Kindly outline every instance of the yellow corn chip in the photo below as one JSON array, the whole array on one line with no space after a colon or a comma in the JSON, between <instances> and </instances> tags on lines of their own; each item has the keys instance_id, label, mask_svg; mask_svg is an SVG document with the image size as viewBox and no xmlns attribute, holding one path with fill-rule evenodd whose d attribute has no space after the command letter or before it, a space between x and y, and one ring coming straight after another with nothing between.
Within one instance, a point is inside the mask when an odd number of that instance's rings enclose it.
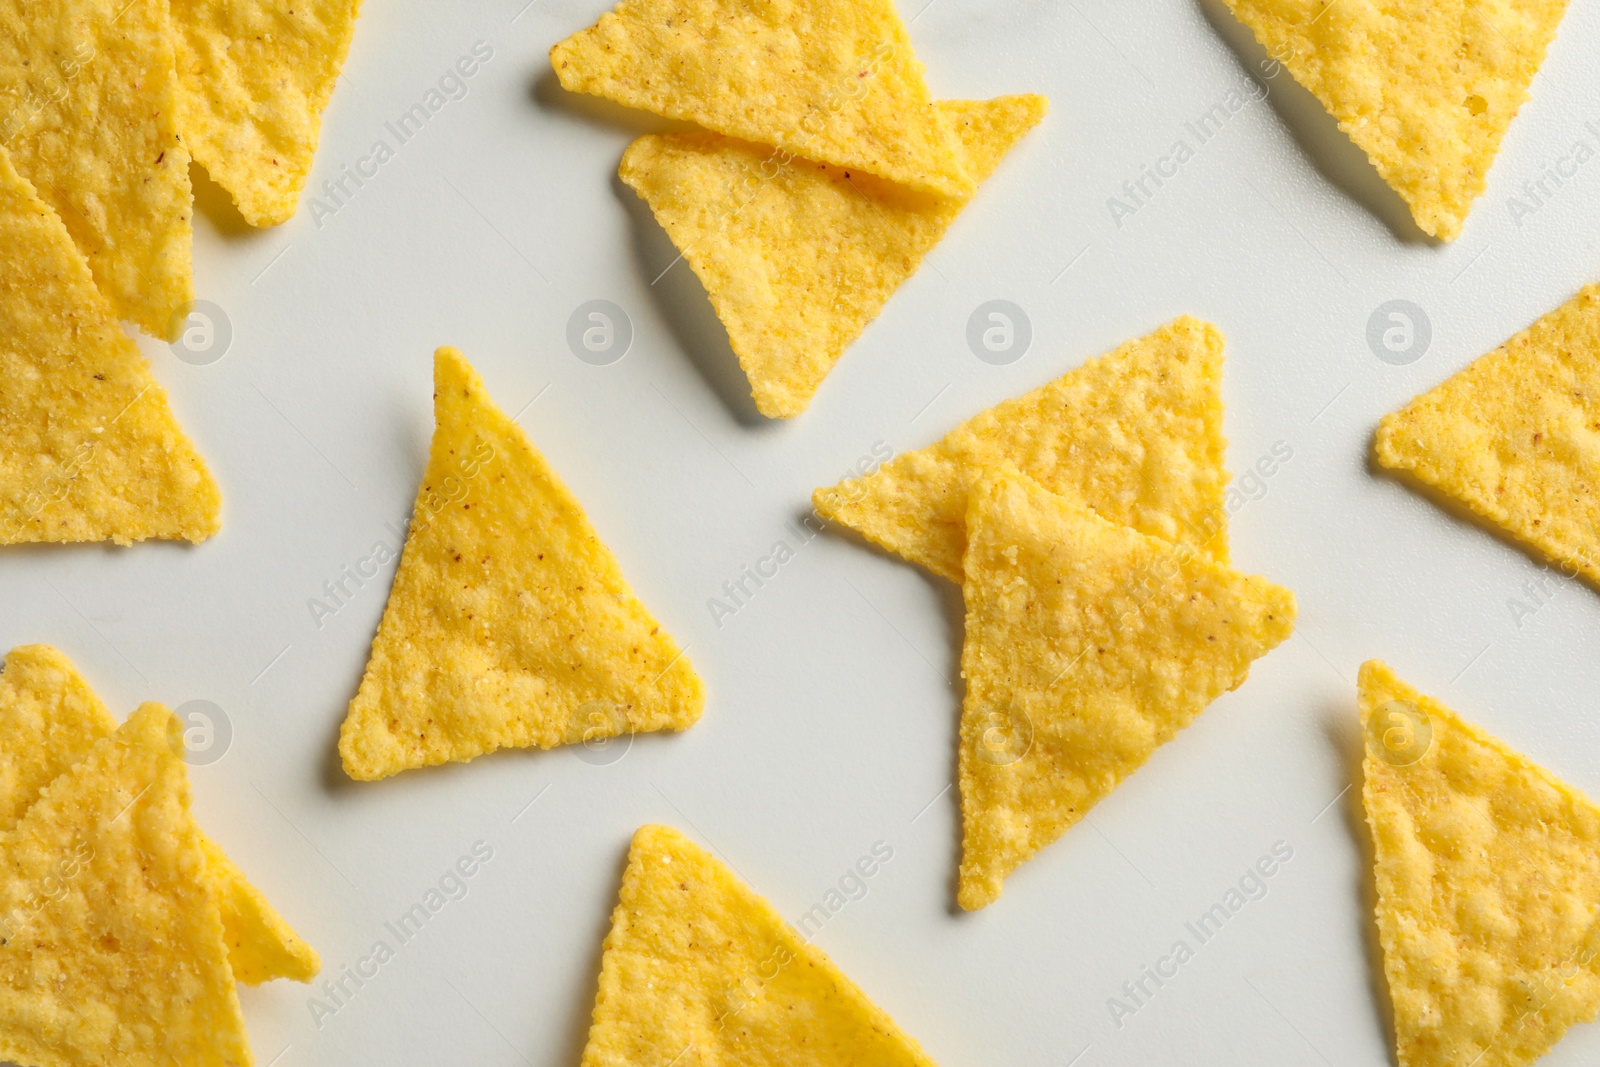
<instances>
[{"instance_id":1,"label":"yellow corn chip","mask_svg":"<svg viewBox=\"0 0 1600 1067\"><path fill-rule=\"evenodd\" d=\"M814 491L813 500L819 516L848 526L884 548L951 580L961 581L969 489L984 473L1008 462L1052 492L1083 501L1106 518L1156 537L1200 548L1222 563L1228 561L1221 381L1223 338L1215 327L1184 315L1145 337L1127 343L1034 390L974 416L929 447L900 455L870 475Z\"/></svg>"},{"instance_id":2,"label":"yellow corn chip","mask_svg":"<svg viewBox=\"0 0 1600 1067\"><path fill-rule=\"evenodd\" d=\"M611 930L605 939L597 1000L581 1067L709 1067L713 1065L933 1067L925 1053L816 947L801 938L766 902L738 880L726 867L672 828L646 825L634 837Z\"/></svg>"},{"instance_id":3,"label":"yellow corn chip","mask_svg":"<svg viewBox=\"0 0 1600 1067\"><path fill-rule=\"evenodd\" d=\"M13 647L0 670L0 832L14 827L50 783L80 762L92 749L95 742L116 732L116 723L104 705L65 655L47 645ZM296 934L221 849L202 834L201 845L207 860L206 874L218 902L234 978L251 985L281 977L309 983L321 967L317 953Z\"/></svg>"},{"instance_id":4,"label":"yellow corn chip","mask_svg":"<svg viewBox=\"0 0 1600 1067\"><path fill-rule=\"evenodd\" d=\"M37 196L0 149L0 383L0 543L115 540L119 545L151 537L201 541L218 530L219 492L205 465L174 419L143 357L115 320L58 217Z\"/></svg>"},{"instance_id":5,"label":"yellow corn chip","mask_svg":"<svg viewBox=\"0 0 1600 1067\"><path fill-rule=\"evenodd\" d=\"M703 283L751 385L757 407L767 417L790 417L804 410L826 374L894 292L915 270L965 206L965 200L920 193L868 175L800 160L777 168L769 148L712 133L646 135L629 146L618 172L640 195ZM982 101L942 101L936 106L957 133L969 172L980 183L1048 110L1045 97L1029 95Z\"/></svg>"},{"instance_id":6,"label":"yellow corn chip","mask_svg":"<svg viewBox=\"0 0 1600 1067\"><path fill-rule=\"evenodd\" d=\"M767 146L775 162L796 156L863 171L931 193L965 196L975 188L960 162L951 133L936 111L904 27L890 0L623 0L594 25L553 46L550 60L563 86Z\"/></svg>"},{"instance_id":7,"label":"yellow corn chip","mask_svg":"<svg viewBox=\"0 0 1600 1067\"><path fill-rule=\"evenodd\" d=\"M1379 4L1364 0L1225 0L1233 12L1337 120L1341 129L1366 153L1382 178L1404 199L1420 229L1447 242L1458 236L1474 199L1481 194L1504 133L1523 102L1566 7L1566 0L1437 0L1427 3Z\"/></svg>"},{"instance_id":8,"label":"yellow corn chip","mask_svg":"<svg viewBox=\"0 0 1600 1067\"><path fill-rule=\"evenodd\" d=\"M191 190L188 173L189 154L177 135L174 48L166 0L0 0L0 145L10 152L14 165L61 218L118 318L130 319L152 336L175 341L193 299L191 264Z\"/></svg>"},{"instance_id":9,"label":"yellow corn chip","mask_svg":"<svg viewBox=\"0 0 1600 1067\"><path fill-rule=\"evenodd\" d=\"M368 781L416 767L466 760L502 748L586 743L631 732L685 729L698 719L705 701L702 683L677 645L638 600L576 500L517 425L490 401L481 379L456 349L444 347L435 352L435 433L403 554L360 687L340 732L339 752L350 777Z\"/></svg>"},{"instance_id":10,"label":"yellow corn chip","mask_svg":"<svg viewBox=\"0 0 1600 1067\"><path fill-rule=\"evenodd\" d=\"M1591 286L1550 314L1399 411L1383 417L1375 439L1379 464L1409 473L1545 555L1567 571L1600 583L1600 286Z\"/></svg>"},{"instance_id":11,"label":"yellow corn chip","mask_svg":"<svg viewBox=\"0 0 1600 1067\"><path fill-rule=\"evenodd\" d=\"M204 877L205 861L193 821L178 721L160 704L145 704L113 736L100 739L77 766L57 780L0 841L0 1059L40 1067L76 1067L92 1064L162 1067L183 1064L247 1067L253 1062L224 946L217 906Z\"/></svg>"},{"instance_id":12,"label":"yellow corn chip","mask_svg":"<svg viewBox=\"0 0 1600 1067\"><path fill-rule=\"evenodd\" d=\"M1110 523L1081 505L1046 491L1012 470L981 480L971 493L965 561L966 634L961 666L968 685L961 718L958 769L964 828L958 900L968 910L997 900L1007 874L1062 834L1219 696L1243 683L1252 662L1289 636L1296 608L1291 592L1171 543Z\"/></svg>"},{"instance_id":13,"label":"yellow corn chip","mask_svg":"<svg viewBox=\"0 0 1600 1067\"><path fill-rule=\"evenodd\" d=\"M273 3L238 3L227 0L170 0L177 45L179 124L187 148L216 182L230 193L244 218L253 226L275 225L292 217L318 142L322 114L348 51L361 0L300 0L292 5Z\"/></svg>"},{"instance_id":14,"label":"yellow corn chip","mask_svg":"<svg viewBox=\"0 0 1600 1067\"><path fill-rule=\"evenodd\" d=\"M1592 1020L1600 1006L1600 811L1585 796L1397 678L1385 664L1370 660L1360 669L1360 711L1366 739L1363 800L1375 847L1376 920L1393 1008L1399 1067L1526 1067L1548 1051L1573 1023Z\"/></svg>"}]
</instances>

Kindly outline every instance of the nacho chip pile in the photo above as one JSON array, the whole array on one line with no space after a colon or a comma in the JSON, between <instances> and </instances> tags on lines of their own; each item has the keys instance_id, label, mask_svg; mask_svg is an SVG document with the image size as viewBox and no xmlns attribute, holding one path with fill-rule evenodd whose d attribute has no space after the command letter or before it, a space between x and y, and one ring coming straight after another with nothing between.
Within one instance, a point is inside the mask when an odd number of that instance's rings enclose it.
<instances>
[{"instance_id":1,"label":"nacho chip pile","mask_svg":"<svg viewBox=\"0 0 1600 1067\"><path fill-rule=\"evenodd\" d=\"M985 101L932 101L904 27L889 0L797 0L776 4L744 0L625 0L595 24L552 47L551 62L563 86L704 126L707 133L645 135L629 146L618 173L646 202L707 290L763 415L788 418L802 412L833 365L939 240L981 183L1048 110L1042 95L1007 96Z\"/></svg>"},{"instance_id":2,"label":"nacho chip pile","mask_svg":"<svg viewBox=\"0 0 1600 1067\"><path fill-rule=\"evenodd\" d=\"M962 670L968 684L961 717L958 771L964 828L958 899L965 909L981 908L999 897L1005 877L1038 850L1058 838L1217 697L1243 683L1251 663L1289 636L1296 609L1291 592L1228 566L1220 386L1223 338L1211 325L1184 316L1021 397L977 415L929 447L901 455L872 474L814 493L817 513L944 577L962 582L966 612Z\"/></svg>"}]
</instances>

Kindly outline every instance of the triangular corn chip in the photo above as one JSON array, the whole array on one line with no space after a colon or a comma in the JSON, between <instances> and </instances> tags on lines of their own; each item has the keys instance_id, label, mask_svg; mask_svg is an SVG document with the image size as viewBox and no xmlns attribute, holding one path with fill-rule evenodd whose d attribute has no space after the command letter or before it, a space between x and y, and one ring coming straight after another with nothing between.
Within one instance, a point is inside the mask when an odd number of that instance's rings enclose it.
<instances>
[{"instance_id":1,"label":"triangular corn chip","mask_svg":"<svg viewBox=\"0 0 1600 1067\"><path fill-rule=\"evenodd\" d=\"M445 346L435 352L435 431L405 547L362 681L341 730L339 748L346 773L359 780L374 780L411 768L465 760L506 747L551 747L634 732L685 729L698 719L705 699L702 683L677 645L632 593L609 549L600 541L579 504L518 426L491 402L481 379L458 351Z\"/></svg>"},{"instance_id":2,"label":"triangular corn chip","mask_svg":"<svg viewBox=\"0 0 1600 1067\"><path fill-rule=\"evenodd\" d=\"M836 1067L849 1064L877 1067L933 1067L927 1055L814 945L804 939L761 898L710 855L672 828L646 825L635 833L610 931L605 939L597 999L581 1067L704 1067L721 1064L749 1067Z\"/></svg>"},{"instance_id":3,"label":"triangular corn chip","mask_svg":"<svg viewBox=\"0 0 1600 1067\"><path fill-rule=\"evenodd\" d=\"M1363 800L1374 842L1377 926L1392 1003L1399 1067L1526 1067L1548 1051L1573 1023L1593 1020L1600 1006L1600 809L1568 785L1400 680L1382 662L1370 661L1360 669L1359 702L1366 743Z\"/></svg>"},{"instance_id":4,"label":"triangular corn chip","mask_svg":"<svg viewBox=\"0 0 1600 1067\"><path fill-rule=\"evenodd\" d=\"M1407 205L1422 231L1447 241L1457 237L1475 198L1481 194L1504 133L1525 99L1566 8L1566 0L1437 0L1427 3L1379 4L1358 0L1226 0L1233 13L1253 31L1259 43L1319 100Z\"/></svg>"},{"instance_id":5,"label":"triangular corn chip","mask_svg":"<svg viewBox=\"0 0 1600 1067\"><path fill-rule=\"evenodd\" d=\"M836 361L937 243L965 205L966 200L920 193L865 174L796 159L780 169L766 161L771 149L714 134L680 133L642 136L625 153L618 173L643 199L703 283L751 385L757 408L767 417L789 417L802 412ZM936 106L958 133L969 172L981 183L1014 145L1043 117L1048 105L1044 97L1029 95L982 101L943 101Z\"/></svg>"},{"instance_id":6,"label":"triangular corn chip","mask_svg":"<svg viewBox=\"0 0 1600 1067\"><path fill-rule=\"evenodd\" d=\"M204 877L205 860L190 810L179 723L164 706L145 703L113 736L100 739L74 769L56 779L12 831L0 837L0 1060L39 1067L75 1067L92 1064L162 1067L184 1064L248 1067L252 1062L216 904Z\"/></svg>"},{"instance_id":7,"label":"triangular corn chip","mask_svg":"<svg viewBox=\"0 0 1600 1067\"><path fill-rule=\"evenodd\" d=\"M966 633L961 664L967 687L961 719L958 769L964 828L958 900L965 909L981 908L997 898L1008 873L1072 826L1220 695L1243 683L1252 662L1289 636L1295 614L1293 594L1258 577L1246 576L1185 546L1159 541L1040 488L1013 470L982 480L971 493L965 566Z\"/></svg>"},{"instance_id":8,"label":"triangular corn chip","mask_svg":"<svg viewBox=\"0 0 1600 1067\"><path fill-rule=\"evenodd\" d=\"M188 172L189 155L177 132L174 48L166 0L0 0L0 140L16 167L61 218L118 318L130 319L151 336L175 341L193 299L191 240L192 195Z\"/></svg>"},{"instance_id":9,"label":"triangular corn chip","mask_svg":"<svg viewBox=\"0 0 1600 1067\"><path fill-rule=\"evenodd\" d=\"M813 500L819 516L848 526L879 545L950 580L961 581L969 489L984 473L1008 462L1050 491L1085 502L1105 518L1162 539L1198 547L1222 563L1228 560L1221 384L1223 337L1215 327L1184 315L1145 337L1127 343L1026 394L1001 403L967 420L933 445L900 455L870 475L814 491Z\"/></svg>"},{"instance_id":10,"label":"triangular corn chip","mask_svg":"<svg viewBox=\"0 0 1600 1067\"><path fill-rule=\"evenodd\" d=\"M172 416L163 393L133 342L120 328L57 215L39 199L0 149L0 383L0 543L116 540L120 545L147 538L180 538L198 542L217 532L220 497L206 466Z\"/></svg>"},{"instance_id":11,"label":"triangular corn chip","mask_svg":"<svg viewBox=\"0 0 1600 1067\"><path fill-rule=\"evenodd\" d=\"M862 171L927 192L964 197L975 187L959 159L951 132L934 107L908 35L891 0L810 0L775 4L757 0L623 0L594 25L553 46L549 57L562 85L570 91L590 93L770 148L763 154L777 162L796 156Z\"/></svg>"},{"instance_id":12,"label":"triangular corn chip","mask_svg":"<svg viewBox=\"0 0 1600 1067\"><path fill-rule=\"evenodd\" d=\"M50 645L13 647L0 670L0 833L13 828L53 780L77 765L100 739L115 733L116 721L68 658ZM317 953L296 934L220 848L203 835L200 842L206 858L206 874L219 906L231 967L236 980L252 985L281 977L309 983L321 967Z\"/></svg>"},{"instance_id":13,"label":"triangular corn chip","mask_svg":"<svg viewBox=\"0 0 1600 1067\"><path fill-rule=\"evenodd\" d=\"M242 216L253 226L275 225L292 217L318 142L322 114L348 51L361 0L301 0L295 4L231 2L227 0L170 0L179 74L179 127L189 151L217 183L231 194Z\"/></svg>"},{"instance_id":14,"label":"triangular corn chip","mask_svg":"<svg viewBox=\"0 0 1600 1067\"><path fill-rule=\"evenodd\" d=\"M1382 466L1405 471L1547 556L1570 574L1580 573L1600 584L1600 367L1600 286L1591 285L1558 309L1397 412L1382 418L1376 437L1376 457Z\"/></svg>"}]
</instances>

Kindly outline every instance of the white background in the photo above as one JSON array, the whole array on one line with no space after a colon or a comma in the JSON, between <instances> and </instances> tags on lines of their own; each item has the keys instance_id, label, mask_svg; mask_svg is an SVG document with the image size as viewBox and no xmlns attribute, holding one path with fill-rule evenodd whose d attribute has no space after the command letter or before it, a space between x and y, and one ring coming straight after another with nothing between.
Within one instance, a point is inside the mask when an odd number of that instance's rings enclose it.
<instances>
[{"instance_id":1,"label":"white background","mask_svg":"<svg viewBox=\"0 0 1600 1067\"><path fill-rule=\"evenodd\" d=\"M662 124L558 89L545 51L601 14L603 0L367 6L327 117L312 186L351 166L479 40L494 58L337 212L250 233L204 188L196 235L197 292L224 308L234 337L223 359L193 367L149 340L141 344L225 492L224 532L203 546L48 546L0 552L0 646L46 641L69 653L120 716L145 699L214 701L232 722L231 750L192 773L202 822L339 973L481 839L495 858L346 1006L318 1027L298 984L241 991L259 1060L289 1066L356 1063L576 1064L583 1043L606 926L630 833L646 820L680 826L796 919L879 840L895 857L819 934L819 944L942 1065L1387 1064L1391 1056L1358 800L1354 671L1371 655L1591 794L1600 794L1600 596L1569 582L1519 627L1508 603L1541 568L1516 549L1433 506L1369 467L1374 422L1600 277L1600 162L1592 162L1518 228L1507 201L1600 120L1600 12L1575 3L1459 241L1430 243L1317 105L1281 73L1134 216L1115 226L1105 202L1231 90L1243 91L1262 54L1219 4L1084 0L941 0L903 12L936 96L1046 92L1053 108L792 422L761 421L698 283L682 262L652 287L674 251L614 171L629 138ZM952 782L961 613L958 590L834 532L813 539L739 613L716 626L706 601L792 531L814 486L831 483L881 441L897 451L928 444L961 419L1183 312L1215 321L1227 335L1226 427L1236 474L1283 441L1294 456L1232 520L1235 562L1298 593L1298 632L1074 830L1011 877L1002 900L976 916L953 911L959 820ZM306 603L407 517L431 435L431 350L442 342L462 347L500 404L520 422L581 499L639 594L685 646L710 689L705 718L685 735L640 737L620 762L594 767L573 750L507 753L372 784L349 783L338 768L334 740L384 603L392 566L319 629ZM1279 840L1295 858L1137 1014L1114 1027L1107 1002ZM594 297L626 308L637 334L628 356L607 368L580 363L563 340L568 315ZM1033 347L1010 367L980 363L964 342L967 315L990 298L1011 299L1031 316ZM1432 320L1432 347L1406 367L1380 362L1365 341L1369 314L1396 297L1417 302ZM1581 1026L1548 1058L1552 1067L1600 1058L1600 1030Z\"/></svg>"}]
</instances>

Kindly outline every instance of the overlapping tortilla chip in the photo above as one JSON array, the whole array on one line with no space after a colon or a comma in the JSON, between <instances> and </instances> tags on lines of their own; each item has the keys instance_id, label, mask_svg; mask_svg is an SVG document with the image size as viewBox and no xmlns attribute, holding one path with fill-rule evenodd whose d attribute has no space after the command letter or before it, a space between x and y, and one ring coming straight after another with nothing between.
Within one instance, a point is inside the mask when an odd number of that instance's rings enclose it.
<instances>
[{"instance_id":1,"label":"overlapping tortilla chip","mask_svg":"<svg viewBox=\"0 0 1600 1067\"><path fill-rule=\"evenodd\" d=\"M751 385L757 408L768 417L792 417L805 409L826 374L898 287L911 276L965 206L966 200L917 192L870 175L797 159L780 167L767 147L714 134L681 133L642 136L625 153L618 174L643 198L704 285ZM1048 105L1044 97L1028 95L981 101L942 101L936 106L958 135L963 160L975 181L985 180L1015 143L1043 117Z\"/></svg>"},{"instance_id":2,"label":"overlapping tortilla chip","mask_svg":"<svg viewBox=\"0 0 1600 1067\"><path fill-rule=\"evenodd\" d=\"M118 318L129 318L150 335L173 341L192 302L190 158L176 127L176 75L172 33L166 0L0 0L0 145L10 152L14 165L61 218Z\"/></svg>"},{"instance_id":3,"label":"overlapping tortilla chip","mask_svg":"<svg viewBox=\"0 0 1600 1067\"><path fill-rule=\"evenodd\" d=\"M965 564L966 634L961 663L967 687L961 718L958 770L964 829L958 899L963 908L978 909L997 899L1007 874L1062 834L1219 696L1243 683L1252 662L1289 636L1296 610L1293 594L1258 577L1246 576L1186 546L1165 542L1107 521L1087 508L1041 488L1011 469L980 481L971 492Z\"/></svg>"},{"instance_id":4,"label":"overlapping tortilla chip","mask_svg":"<svg viewBox=\"0 0 1600 1067\"><path fill-rule=\"evenodd\" d=\"M813 500L819 516L848 526L884 548L951 580L961 581L969 489L984 473L1009 463L1049 490L1084 502L1106 518L1156 537L1197 547L1222 563L1228 560L1221 383L1223 339L1216 327L1184 315L1145 337L1127 343L1038 388L974 416L931 446L900 455L870 475L814 491Z\"/></svg>"},{"instance_id":5,"label":"overlapping tortilla chip","mask_svg":"<svg viewBox=\"0 0 1600 1067\"><path fill-rule=\"evenodd\" d=\"M208 469L172 416L163 393L134 344L120 328L58 217L15 170L0 148L0 382L0 543L115 540L120 545L147 538L181 538L197 542L217 532L220 497Z\"/></svg>"},{"instance_id":6,"label":"overlapping tortilla chip","mask_svg":"<svg viewBox=\"0 0 1600 1067\"><path fill-rule=\"evenodd\" d=\"M1399 679L1379 660L1363 664L1358 685L1365 744L1363 800L1375 847L1376 921L1394 1017L1399 1067L1526 1067L1548 1051L1574 1023L1593 1020L1600 1009L1600 809L1571 787Z\"/></svg>"},{"instance_id":7,"label":"overlapping tortilla chip","mask_svg":"<svg viewBox=\"0 0 1600 1067\"><path fill-rule=\"evenodd\" d=\"M1532 545L1565 570L1600 584L1600 286L1590 285L1558 309L1380 423L1374 446L1381 465L1407 472L1528 545Z\"/></svg>"},{"instance_id":8,"label":"overlapping tortilla chip","mask_svg":"<svg viewBox=\"0 0 1600 1067\"><path fill-rule=\"evenodd\" d=\"M244 218L253 226L276 225L293 216L318 142L322 114L346 57L361 0L301 0L293 4L232 2L228 0L171 0L179 79L179 127L189 151L217 183L230 193Z\"/></svg>"},{"instance_id":9,"label":"overlapping tortilla chip","mask_svg":"<svg viewBox=\"0 0 1600 1067\"><path fill-rule=\"evenodd\" d=\"M1422 231L1448 241L1458 236L1474 199L1481 194L1504 133L1525 99L1565 10L1567 0L1438 0L1429 3L1383 4L1329 0L1225 0L1236 16L1253 31L1260 44L1321 102L1407 204Z\"/></svg>"},{"instance_id":10,"label":"overlapping tortilla chip","mask_svg":"<svg viewBox=\"0 0 1600 1067\"><path fill-rule=\"evenodd\" d=\"M779 158L800 157L869 173L928 192L965 197L975 188L960 161L952 134L935 109L905 28L890 0L623 0L595 24L552 47L551 63L565 89L597 95L779 150Z\"/></svg>"},{"instance_id":11,"label":"overlapping tortilla chip","mask_svg":"<svg viewBox=\"0 0 1600 1067\"><path fill-rule=\"evenodd\" d=\"M581 507L519 427L490 401L481 379L454 348L440 348L435 355L435 433L406 544L363 679L340 732L339 750L347 773L360 780L378 779L410 768L469 759L505 747L550 747L645 731L685 729L699 718L705 698L702 683L675 642L634 596L609 549L600 541Z\"/></svg>"},{"instance_id":12,"label":"overlapping tortilla chip","mask_svg":"<svg viewBox=\"0 0 1600 1067\"><path fill-rule=\"evenodd\" d=\"M100 739L74 768L56 779L0 844L0 1060L46 1067L110 1064L156 1067L184 1064L248 1067L252 1062L216 903L204 878L205 858L192 818L178 722L161 704L143 704L114 735Z\"/></svg>"},{"instance_id":13,"label":"overlapping tortilla chip","mask_svg":"<svg viewBox=\"0 0 1600 1067\"><path fill-rule=\"evenodd\" d=\"M611 930L606 937L593 1020L581 1062L584 1067L692 1067L717 1064L829 1067L848 1064L878 1067L933 1067L927 1055L816 947L806 941L763 900L710 855L671 828L646 825L634 837Z\"/></svg>"}]
</instances>

